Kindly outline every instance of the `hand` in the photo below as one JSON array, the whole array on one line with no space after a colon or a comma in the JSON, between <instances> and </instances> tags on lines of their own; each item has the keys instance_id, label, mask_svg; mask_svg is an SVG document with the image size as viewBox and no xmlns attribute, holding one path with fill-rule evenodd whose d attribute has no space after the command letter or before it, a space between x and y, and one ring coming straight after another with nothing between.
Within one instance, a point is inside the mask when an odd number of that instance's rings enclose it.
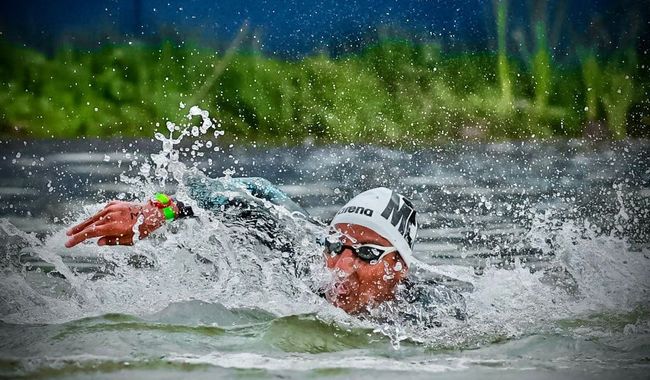
<instances>
[{"instance_id":1,"label":"hand","mask_svg":"<svg viewBox=\"0 0 650 380\"><path fill-rule=\"evenodd\" d=\"M98 245L133 245L134 234L133 228L141 214L144 220L138 227L140 240L144 238L165 223L165 218L161 211L150 201L144 204L140 204L120 201L111 201L99 212L77 225L69 229L66 233L70 238L65 244L66 247L70 248L88 239L99 237ZM178 213L174 204L174 211Z\"/></svg>"}]
</instances>

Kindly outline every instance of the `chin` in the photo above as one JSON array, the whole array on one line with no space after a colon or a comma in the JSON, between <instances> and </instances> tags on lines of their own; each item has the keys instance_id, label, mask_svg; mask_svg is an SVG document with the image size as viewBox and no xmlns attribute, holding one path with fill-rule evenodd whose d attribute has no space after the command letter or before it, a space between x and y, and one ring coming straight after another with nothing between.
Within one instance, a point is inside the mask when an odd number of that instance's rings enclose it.
<instances>
[{"instance_id":1,"label":"chin","mask_svg":"<svg viewBox=\"0 0 650 380\"><path fill-rule=\"evenodd\" d=\"M364 309L363 308L362 306L351 302L344 301L338 302L336 301L332 304L349 314L355 314L360 312Z\"/></svg>"},{"instance_id":2,"label":"chin","mask_svg":"<svg viewBox=\"0 0 650 380\"><path fill-rule=\"evenodd\" d=\"M327 291L325 294L327 300L334 306L341 309L350 314L358 312L360 308L355 302L352 301L348 295L341 295L337 294L333 291Z\"/></svg>"},{"instance_id":3,"label":"chin","mask_svg":"<svg viewBox=\"0 0 650 380\"><path fill-rule=\"evenodd\" d=\"M326 297L331 304L343 310L349 314L356 314L361 312L366 309L366 304L365 304L354 297L352 297L349 295L345 295L327 294L326 292Z\"/></svg>"}]
</instances>

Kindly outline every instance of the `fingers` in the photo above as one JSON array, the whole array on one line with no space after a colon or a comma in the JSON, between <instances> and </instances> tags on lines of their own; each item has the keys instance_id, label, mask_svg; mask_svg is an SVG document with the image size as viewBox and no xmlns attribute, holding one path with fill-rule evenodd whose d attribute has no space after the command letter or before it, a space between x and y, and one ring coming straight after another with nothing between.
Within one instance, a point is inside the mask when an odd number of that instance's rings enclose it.
<instances>
[{"instance_id":1,"label":"fingers","mask_svg":"<svg viewBox=\"0 0 650 380\"><path fill-rule=\"evenodd\" d=\"M71 236L65 244L66 248L70 248L78 244L87 239L107 235L112 232L114 233L114 231L111 231L112 226L110 224L106 225L103 225L96 227L85 229Z\"/></svg>"},{"instance_id":2,"label":"fingers","mask_svg":"<svg viewBox=\"0 0 650 380\"><path fill-rule=\"evenodd\" d=\"M133 241L132 236L105 236L101 238L100 238L97 243L99 246L110 245L132 245Z\"/></svg>"},{"instance_id":3,"label":"fingers","mask_svg":"<svg viewBox=\"0 0 650 380\"><path fill-rule=\"evenodd\" d=\"M111 206L106 206L105 208L98 212L81 223L69 229L66 233L67 236L71 236L78 233L95 222L99 220L109 213L112 209Z\"/></svg>"},{"instance_id":4,"label":"fingers","mask_svg":"<svg viewBox=\"0 0 650 380\"><path fill-rule=\"evenodd\" d=\"M101 210L77 225L65 232L70 237L65 244L66 247L71 248L88 239L99 237L98 245L128 245L133 244L133 236L132 227L136 221L137 217L141 214L143 209L142 205L128 203L121 201L111 201Z\"/></svg>"}]
</instances>

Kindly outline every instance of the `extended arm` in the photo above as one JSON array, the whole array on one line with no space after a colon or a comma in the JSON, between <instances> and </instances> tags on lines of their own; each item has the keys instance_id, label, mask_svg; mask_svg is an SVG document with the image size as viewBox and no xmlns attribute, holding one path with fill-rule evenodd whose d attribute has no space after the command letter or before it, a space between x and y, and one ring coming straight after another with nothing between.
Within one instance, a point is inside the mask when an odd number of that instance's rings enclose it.
<instances>
[{"instance_id":1,"label":"extended arm","mask_svg":"<svg viewBox=\"0 0 650 380\"><path fill-rule=\"evenodd\" d=\"M98 245L133 245L136 232L136 224L141 217L141 222L137 227L139 238L143 239L165 223L165 217L163 211L151 200L143 204L119 201L111 201L101 210L81 223L69 229L66 233L69 237L65 245L68 249L90 238L99 238ZM182 214L178 203L172 202L170 206L174 212L177 217Z\"/></svg>"},{"instance_id":2,"label":"extended arm","mask_svg":"<svg viewBox=\"0 0 650 380\"><path fill-rule=\"evenodd\" d=\"M187 195L194 200L199 207L218 213L226 207L247 207L265 210L261 201L265 200L294 212L307 216L307 212L267 180L260 178L222 178L212 179L197 170L189 170L183 177L183 184L187 191ZM139 238L143 239L165 223L166 218L161 209L152 201L142 204L119 201L112 201L96 214L77 225L66 231L69 237L65 247L72 247L90 238L99 238L98 245L133 245L135 236L134 227L141 215L143 219L137 228ZM183 217L192 215L192 209L184 206L181 202L173 202L172 206L175 218Z\"/></svg>"}]
</instances>

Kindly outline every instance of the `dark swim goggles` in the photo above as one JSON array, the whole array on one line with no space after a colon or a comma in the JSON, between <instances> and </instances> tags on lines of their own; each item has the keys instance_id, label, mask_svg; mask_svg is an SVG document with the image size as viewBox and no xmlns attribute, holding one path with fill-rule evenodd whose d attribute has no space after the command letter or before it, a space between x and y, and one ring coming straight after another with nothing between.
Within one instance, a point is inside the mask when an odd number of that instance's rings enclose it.
<instances>
[{"instance_id":1,"label":"dark swim goggles","mask_svg":"<svg viewBox=\"0 0 650 380\"><path fill-rule=\"evenodd\" d=\"M390 246L388 247L372 244L359 244L345 245L340 239L335 236L329 236L319 241L325 248L327 253L334 255L337 255L341 253L346 249L350 249L356 255L361 259L367 262L373 262L378 261L385 256L390 253L397 251L395 247Z\"/></svg>"}]
</instances>

